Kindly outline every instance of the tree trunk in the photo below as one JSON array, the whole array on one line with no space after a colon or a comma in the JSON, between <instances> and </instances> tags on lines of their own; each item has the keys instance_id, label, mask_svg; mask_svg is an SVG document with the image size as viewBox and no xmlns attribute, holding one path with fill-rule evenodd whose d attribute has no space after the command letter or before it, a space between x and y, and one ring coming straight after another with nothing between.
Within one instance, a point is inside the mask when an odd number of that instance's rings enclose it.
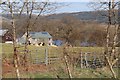
<instances>
[{"instance_id":1,"label":"tree trunk","mask_svg":"<svg viewBox=\"0 0 120 80\"><path fill-rule=\"evenodd\" d=\"M69 77L70 80L72 77L71 71L70 68L67 57L67 53L64 47L64 52L63 53L64 57L67 70Z\"/></svg>"},{"instance_id":2,"label":"tree trunk","mask_svg":"<svg viewBox=\"0 0 120 80\"><path fill-rule=\"evenodd\" d=\"M16 44L16 29L15 25L14 21L15 23L14 16L12 8L12 6L9 1L9 7L10 5L9 9L10 7L10 11L12 19L12 23L13 35L13 49L14 49L13 53L14 51L13 60L16 71L16 75L19 80L20 80L20 75L18 67L18 63L19 61L17 52L16 47L17 49Z\"/></svg>"}]
</instances>

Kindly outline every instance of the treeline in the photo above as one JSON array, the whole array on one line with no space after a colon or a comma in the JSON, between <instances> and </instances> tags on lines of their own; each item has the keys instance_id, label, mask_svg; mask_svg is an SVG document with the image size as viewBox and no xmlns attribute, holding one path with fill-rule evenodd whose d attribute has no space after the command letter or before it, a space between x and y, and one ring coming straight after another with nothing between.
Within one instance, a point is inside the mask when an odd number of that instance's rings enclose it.
<instances>
[{"instance_id":1,"label":"treeline","mask_svg":"<svg viewBox=\"0 0 120 80\"><path fill-rule=\"evenodd\" d=\"M30 26L29 31L46 31L50 33L53 37L53 40L59 39L65 41L63 42L68 42L70 44L74 46L79 46L84 43L85 43L85 46L89 45L90 46L104 46L106 41L106 30L105 30L107 26L107 24L103 24L92 21L83 21L76 18L72 16L64 16L63 18L59 19L50 19L46 17L40 16L34 26L33 23L35 19L36 16L35 15L33 16L32 17ZM23 15L25 16L21 16L17 17L16 15L15 23L17 35L17 38L21 37L25 32L28 19L27 21L27 16ZM3 28L8 29L12 32L11 23L7 21L3 20L3 25L2 23ZM112 32L111 37L112 38L112 35L115 33L113 32ZM113 29L110 30L113 31ZM111 38L111 43L112 41L112 40Z\"/></svg>"}]
</instances>

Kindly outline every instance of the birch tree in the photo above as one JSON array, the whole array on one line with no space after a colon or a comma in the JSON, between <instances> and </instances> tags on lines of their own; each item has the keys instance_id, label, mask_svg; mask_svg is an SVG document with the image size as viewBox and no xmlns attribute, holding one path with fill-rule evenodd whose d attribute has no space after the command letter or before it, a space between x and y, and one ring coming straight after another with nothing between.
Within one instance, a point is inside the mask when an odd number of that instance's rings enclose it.
<instances>
[{"instance_id":1,"label":"birch tree","mask_svg":"<svg viewBox=\"0 0 120 80\"><path fill-rule=\"evenodd\" d=\"M23 9L25 8L21 9L26 11L27 17L28 15L26 30L25 28L26 34L26 39L25 46L24 61L24 66L27 65L28 61L27 59L28 51L29 51L27 47L29 43L29 35L30 37L29 32L32 30L30 28L35 26L36 23L39 17L40 16L47 13L50 13L58 8L58 7L57 3L47 1L43 2L39 2L31 1L33 2L26 1L26 5L27 4L25 7L27 8ZM32 14L33 15L36 10L37 12L36 17L34 21L32 22L31 23L32 18ZM29 67L25 67L27 68ZM29 69L25 69L27 70Z\"/></svg>"},{"instance_id":2,"label":"birch tree","mask_svg":"<svg viewBox=\"0 0 120 80\"><path fill-rule=\"evenodd\" d=\"M111 0L107 1L103 1L103 0L102 1L100 0L96 1L98 0L95 0L95 2L91 3L92 7L94 7L95 10L100 10L100 11L102 10L107 11L107 14L102 14L100 15L106 16L108 20L107 22L106 33L107 33L106 37L106 41L105 52L104 51L105 55L104 53L105 57L106 62L107 60L106 64L107 63L110 70L114 78L118 77L116 75L116 74L113 69L113 65L117 62L118 58L118 55L115 53L118 53L119 54L116 48L116 47L119 42L118 40L119 36L118 38L119 29L118 20L119 22L118 17L119 16L117 12L118 11L118 7L119 1ZM111 37L110 32L111 32L110 29L113 25L115 29L114 31L114 35L112 40L112 44L110 47L110 35ZM111 49L109 48L112 47Z\"/></svg>"},{"instance_id":3,"label":"birch tree","mask_svg":"<svg viewBox=\"0 0 120 80\"><path fill-rule=\"evenodd\" d=\"M28 50L27 45L28 47L28 41L29 37L30 27L34 27L35 23L36 25L37 20L39 17L39 16L50 13L56 10L60 5L56 5L58 4L54 2L45 1L41 2L37 2L34 0L30 1L32 0L25 0L17 2L18 1L12 0L10 0L6 1L1 1L1 3L0 7L3 13L11 14L11 27L13 31L12 30L13 36L13 53L14 51L13 59L16 71L16 75L19 80L20 78L19 64L18 66L19 62L19 59L17 50L16 35L16 26L18 25L15 25L15 18L17 14L17 18L21 18L19 17L23 14L26 14L27 16L27 20L26 22L27 24L25 28L25 32L27 33L26 35L25 50L24 56L23 61L24 59L23 63L27 71L28 71L28 62L27 58ZM36 15L36 17L34 21L35 22L31 22L32 16L35 15ZM38 13L35 13L36 12Z\"/></svg>"},{"instance_id":4,"label":"birch tree","mask_svg":"<svg viewBox=\"0 0 120 80\"><path fill-rule=\"evenodd\" d=\"M1 8L6 12L10 13L11 15L11 24L13 36L13 60L16 71L16 75L19 80L20 78L20 74L18 66L19 59L17 53L16 39L16 32L15 21L14 14L16 10L15 7L17 3L13 2L10 2L9 0L6 2L2 2L1 6L3 6Z\"/></svg>"}]
</instances>

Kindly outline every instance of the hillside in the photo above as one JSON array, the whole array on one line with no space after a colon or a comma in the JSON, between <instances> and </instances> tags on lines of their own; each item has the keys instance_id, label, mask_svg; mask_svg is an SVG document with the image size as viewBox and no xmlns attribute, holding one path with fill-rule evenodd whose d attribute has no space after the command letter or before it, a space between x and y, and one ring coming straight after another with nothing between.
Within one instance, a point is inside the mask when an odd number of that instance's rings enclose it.
<instances>
[{"instance_id":1,"label":"hillside","mask_svg":"<svg viewBox=\"0 0 120 80\"><path fill-rule=\"evenodd\" d=\"M66 16L72 16L80 20L87 21L92 21L90 20L95 21L102 23L106 22L107 21L107 17L103 16L104 15L108 13L105 11L90 11L88 12L78 12L70 13L66 13L54 14L47 16L46 17L50 19L60 19Z\"/></svg>"},{"instance_id":2,"label":"hillside","mask_svg":"<svg viewBox=\"0 0 120 80\"><path fill-rule=\"evenodd\" d=\"M36 22L36 23L34 26L33 23L35 21L36 15L32 15L32 19L30 21L30 25L29 27L30 31L34 31L38 32L41 31L45 31L49 32L52 36L54 40L59 39L66 41L70 43L75 46L79 46L80 44L78 43L86 42L96 44L98 46L102 46L103 44L104 46L106 33L105 29L106 24L103 23L107 22L107 18L100 15L101 14L96 14L99 13L94 11L92 12L83 12L69 13L53 14L45 16L40 16ZM17 38L21 37L26 31L27 21L27 16L24 14L20 16L19 17L16 13L15 17L15 21L16 31ZM3 17L2 28L7 29L12 33L11 18L10 14L3 14L2 17ZM115 29L111 30L111 33L114 34L114 30ZM102 14L105 14L105 11L101 11ZM110 39L112 40L112 36L113 36L112 34Z\"/></svg>"},{"instance_id":3,"label":"hillside","mask_svg":"<svg viewBox=\"0 0 120 80\"><path fill-rule=\"evenodd\" d=\"M77 12L69 13L65 13L53 14L45 16L46 18L51 19L61 19L66 16L71 16L76 18L80 20L87 21L92 21L90 20L95 21L102 23L106 22L107 20L108 19L104 16L102 16L108 13L105 11L90 11L88 12ZM2 17L4 17L8 19L12 19L11 18L10 14L3 14ZM23 14L23 15L20 16L25 17L27 16ZM16 18L18 15L15 15ZM102 14L102 15L101 16L101 14Z\"/></svg>"}]
</instances>

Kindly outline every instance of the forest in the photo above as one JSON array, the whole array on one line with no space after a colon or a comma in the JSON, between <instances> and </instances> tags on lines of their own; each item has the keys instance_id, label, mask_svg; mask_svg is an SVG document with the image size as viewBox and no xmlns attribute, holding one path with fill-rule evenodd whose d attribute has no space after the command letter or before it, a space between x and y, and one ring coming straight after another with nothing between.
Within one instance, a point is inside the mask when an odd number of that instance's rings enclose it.
<instances>
[{"instance_id":1,"label":"forest","mask_svg":"<svg viewBox=\"0 0 120 80\"><path fill-rule=\"evenodd\" d=\"M105 30L107 25L107 23L103 22L95 21L95 18L92 22L91 19L91 18L90 18L86 20L81 19L77 19L75 16L71 15L70 16L68 12L68 15L64 15L64 13L62 16L59 14L56 15L54 14L47 16L40 16L37 21L35 25L34 26L30 26L30 31L34 31L37 32L42 31L46 31L50 33L53 37L53 40L59 39L65 42L69 42L72 46L81 46L80 43L82 43L86 42L91 45L88 46L96 46L100 47L104 46L106 38L106 34L107 34ZM27 15L23 14L20 18L16 15L14 16L16 17L15 24L16 26L17 38L21 37L26 31L24 28L27 24L26 22L27 20ZM10 23L11 16L8 14L3 14L3 18L2 27L4 29L10 29L8 30L11 31L12 34L12 31ZM115 28L113 27L111 27L111 39L110 41L112 45L112 38L115 32L114 31ZM36 15L33 15L31 20L31 24L35 19ZM93 16L92 18L98 17L99 16ZM87 11L88 14L92 12L88 12ZM98 19L99 20L101 18L98 18ZM83 13L87 13L85 12L83 12ZM93 15L95 14L93 13L92 13ZM59 15L58 16L58 17L55 16ZM75 14L77 13L72 13Z\"/></svg>"}]
</instances>

